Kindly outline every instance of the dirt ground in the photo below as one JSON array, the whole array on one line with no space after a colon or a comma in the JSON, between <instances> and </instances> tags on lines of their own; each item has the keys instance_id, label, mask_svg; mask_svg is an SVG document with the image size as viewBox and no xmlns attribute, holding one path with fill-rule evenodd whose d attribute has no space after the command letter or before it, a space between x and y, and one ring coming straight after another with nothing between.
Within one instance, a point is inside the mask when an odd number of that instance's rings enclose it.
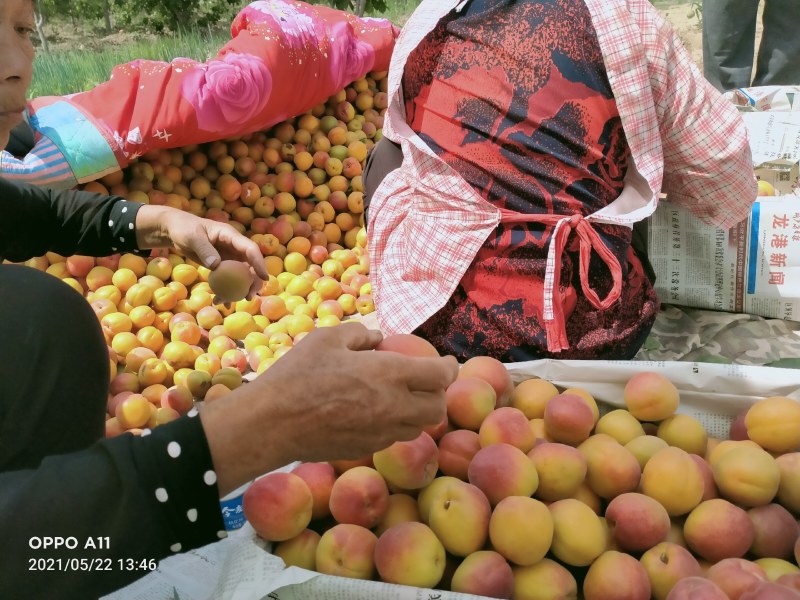
<instances>
[{"instance_id":1,"label":"dirt ground","mask_svg":"<svg viewBox=\"0 0 800 600\"><path fill-rule=\"evenodd\" d=\"M692 10L690 2L681 2L670 6L658 8L664 16L676 30L683 43L699 67L702 69L702 34L701 23Z\"/></svg>"}]
</instances>

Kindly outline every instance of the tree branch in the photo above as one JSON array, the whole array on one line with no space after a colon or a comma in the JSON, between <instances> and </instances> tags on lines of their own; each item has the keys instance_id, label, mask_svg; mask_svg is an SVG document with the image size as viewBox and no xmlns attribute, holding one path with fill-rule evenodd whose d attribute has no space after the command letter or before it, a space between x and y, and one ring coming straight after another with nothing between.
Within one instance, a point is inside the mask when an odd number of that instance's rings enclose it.
<instances>
[{"instance_id":1,"label":"tree branch","mask_svg":"<svg viewBox=\"0 0 800 600\"><path fill-rule=\"evenodd\" d=\"M34 14L36 30L41 43L42 49L45 53L49 53L49 46L48 41L43 29L44 21L44 16L37 2L35 6Z\"/></svg>"}]
</instances>

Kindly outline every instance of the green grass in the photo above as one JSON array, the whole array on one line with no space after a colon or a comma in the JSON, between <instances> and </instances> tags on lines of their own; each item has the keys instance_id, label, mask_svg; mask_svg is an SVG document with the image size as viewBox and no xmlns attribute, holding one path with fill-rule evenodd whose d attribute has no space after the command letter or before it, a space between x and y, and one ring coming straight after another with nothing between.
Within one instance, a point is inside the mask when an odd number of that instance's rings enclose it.
<instances>
[{"instance_id":1,"label":"green grass","mask_svg":"<svg viewBox=\"0 0 800 600\"><path fill-rule=\"evenodd\" d=\"M49 95L63 95L88 90L100 83L107 81L113 67L137 59L169 61L177 57L183 57L203 61L217 54L218 50L231 38L227 28L221 28L217 31L198 31L160 37L153 41L141 41L96 51L92 50L78 50L56 51L49 54L39 51L35 60L33 82L29 92L30 98ZM385 13L368 15L387 18L400 26L421 0L396 0Z\"/></svg>"},{"instance_id":2,"label":"green grass","mask_svg":"<svg viewBox=\"0 0 800 600\"><path fill-rule=\"evenodd\" d=\"M200 31L159 38L155 42L149 41L135 42L129 45L113 47L100 51L82 50L53 52L49 54L38 52L34 64L33 83L28 96L35 97L46 95L63 95L86 90L100 83L107 81L113 67L137 59L169 61L177 57L183 57L203 61L214 55L231 38L227 32Z\"/></svg>"},{"instance_id":3,"label":"green grass","mask_svg":"<svg viewBox=\"0 0 800 600\"><path fill-rule=\"evenodd\" d=\"M416 8L420 4L421 0L396 0L390 3L389 10L382 14L368 15L371 16L378 16L387 18L396 24L401 25L405 20Z\"/></svg>"}]
</instances>

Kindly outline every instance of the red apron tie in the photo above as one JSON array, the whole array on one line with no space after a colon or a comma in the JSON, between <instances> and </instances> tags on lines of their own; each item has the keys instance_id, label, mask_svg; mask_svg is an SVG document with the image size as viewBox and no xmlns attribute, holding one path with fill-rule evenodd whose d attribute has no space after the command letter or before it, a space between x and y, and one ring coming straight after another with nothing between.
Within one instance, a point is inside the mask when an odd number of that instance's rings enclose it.
<instances>
[{"instance_id":1,"label":"red apron tie","mask_svg":"<svg viewBox=\"0 0 800 600\"><path fill-rule=\"evenodd\" d=\"M556 298L560 285L560 273L563 253L570 234L573 230L578 234L580 244L579 259L579 272L582 289L585 296L594 307L601 310L607 309L617 301L621 294L622 282L622 268L616 256L612 253L589 221L579 214L569 216L549 214L526 214L501 208L501 223L522 223L535 222L554 226L552 237L548 251L544 284L544 325L547 338L547 349L551 352L559 352L569 347L567 337L563 303ZM609 269L613 282L612 288L602 301L589 282L589 268L592 251L596 252Z\"/></svg>"}]
</instances>

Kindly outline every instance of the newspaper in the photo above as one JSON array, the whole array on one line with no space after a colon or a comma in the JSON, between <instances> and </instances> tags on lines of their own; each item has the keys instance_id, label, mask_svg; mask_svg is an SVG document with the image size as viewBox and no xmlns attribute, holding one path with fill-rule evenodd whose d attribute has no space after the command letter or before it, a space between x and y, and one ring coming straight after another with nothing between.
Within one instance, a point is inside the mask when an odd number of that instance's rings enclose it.
<instances>
[{"instance_id":1,"label":"newspaper","mask_svg":"<svg viewBox=\"0 0 800 600\"><path fill-rule=\"evenodd\" d=\"M120 590L104 597L100 600L210 600L210 592L217 585L223 566L233 550L245 538L250 536L243 528L231 534L228 538L203 547L162 560L155 571Z\"/></svg>"},{"instance_id":2,"label":"newspaper","mask_svg":"<svg viewBox=\"0 0 800 600\"><path fill-rule=\"evenodd\" d=\"M749 314L796 321L800 319L800 280L797 276L800 265L800 132L800 112L756 112L742 113L748 131L755 173L758 177L771 183L781 196L760 196L752 208L750 217L727 231L704 223L688 211L669 203L668 198L661 203L647 224L648 254L656 275L656 291L663 302L690 307Z\"/></svg>"},{"instance_id":3,"label":"newspaper","mask_svg":"<svg viewBox=\"0 0 800 600\"><path fill-rule=\"evenodd\" d=\"M698 308L758 315L800 322L800 200L795 196L760 197L754 205L749 218L727 231L701 222L688 211L665 201L661 203L648 224L648 255L656 275L655 289L662 302Z\"/></svg>"},{"instance_id":4,"label":"newspaper","mask_svg":"<svg viewBox=\"0 0 800 600\"><path fill-rule=\"evenodd\" d=\"M328 576L294 567L286 568L282 560L270 553L270 546L258 537L250 525L246 524L221 542L161 561L158 570L102 600L424 600L489 600L479 596ZM743 365L725 365L694 362L598 361L566 361L546 359L506 365L515 383L534 377L546 378L560 388L583 387L595 397L603 410L623 406L623 386L633 374L645 370L658 371L668 377L679 389L681 401L679 412L698 417L712 437L727 438L730 425L735 415L761 398L783 395L800 401L800 370Z\"/></svg>"}]
</instances>

